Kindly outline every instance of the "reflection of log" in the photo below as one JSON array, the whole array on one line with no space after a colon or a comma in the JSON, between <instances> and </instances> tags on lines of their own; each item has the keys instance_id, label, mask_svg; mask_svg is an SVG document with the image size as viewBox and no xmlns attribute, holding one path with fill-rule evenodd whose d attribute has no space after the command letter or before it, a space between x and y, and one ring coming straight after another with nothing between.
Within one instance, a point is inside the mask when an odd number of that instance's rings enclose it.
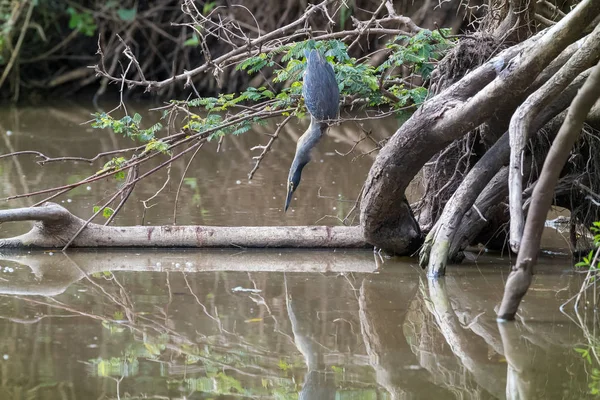
<instances>
[{"instance_id":1,"label":"reflection of log","mask_svg":"<svg viewBox=\"0 0 600 400\"><path fill-rule=\"evenodd\" d=\"M443 335L455 355L460 359L462 363L472 374L477 383L497 398L502 398L505 389L504 378L505 380L504 366L489 362L487 355L487 344L479 337L463 327L453 309L447 292L444 278L429 279L429 286L430 306Z\"/></svg>"},{"instance_id":2,"label":"reflection of log","mask_svg":"<svg viewBox=\"0 0 600 400\"><path fill-rule=\"evenodd\" d=\"M267 248L271 247L284 248L357 248L366 247L359 227L298 226L294 227L221 227L199 226L142 226L118 227L90 224L76 236L70 247L163 247L224 248ZM47 203L41 207L0 210L0 223L12 221L37 221L29 232L20 236L0 240L0 248L59 248L65 246L73 236L77 234L85 222L57 204Z\"/></svg>"},{"instance_id":3,"label":"reflection of log","mask_svg":"<svg viewBox=\"0 0 600 400\"><path fill-rule=\"evenodd\" d=\"M464 399L482 399L490 397L486 391L475 381L472 375L463 366L458 358L453 354L435 321L435 317L430 312L427 304L429 300L424 292L425 287L422 287L410 306L410 310L403 327L407 340L411 345L413 352L417 357L418 363L430 373L433 382L437 385L445 388L453 393L461 393Z\"/></svg>"},{"instance_id":4,"label":"reflection of log","mask_svg":"<svg viewBox=\"0 0 600 400\"><path fill-rule=\"evenodd\" d=\"M521 335L515 324L499 323L498 327L502 337L503 345L506 358L508 364L507 371L507 379L506 394L507 399L527 399L532 398L534 386L532 383L533 363L534 358L523 341L521 341Z\"/></svg>"},{"instance_id":5,"label":"reflection of log","mask_svg":"<svg viewBox=\"0 0 600 400\"><path fill-rule=\"evenodd\" d=\"M409 305L417 290L416 282L400 292L393 283L386 284L379 282L375 283L364 280L360 288L359 307L359 313L363 338L370 361L375 371L377 382L389 392L392 399L419 397L426 393L423 397L435 399L452 397L445 389L430 383L431 378L425 369L414 369L418 363L407 342L402 329Z\"/></svg>"},{"instance_id":6,"label":"reflection of log","mask_svg":"<svg viewBox=\"0 0 600 400\"><path fill-rule=\"evenodd\" d=\"M104 251L100 253L91 251L73 251L67 255L60 253L52 255L42 252L34 252L27 254L16 252L0 253L0 259L3 263L13 262L28 266L35 277L16 275L8 282L0 281L0 294L40 295L51 296L64 292L71 284L80 280L87 274L106 271L170 271L189 272L234 271L257 272L263 271L310 272L360 272L369 273L374 271L376 267L371 253L355 251L341 253L329 251L309 252L296 250L288 251L257 251L181 250L177 252L159 251L141 254L119 251Z\"/></svg>"}]
</instances>

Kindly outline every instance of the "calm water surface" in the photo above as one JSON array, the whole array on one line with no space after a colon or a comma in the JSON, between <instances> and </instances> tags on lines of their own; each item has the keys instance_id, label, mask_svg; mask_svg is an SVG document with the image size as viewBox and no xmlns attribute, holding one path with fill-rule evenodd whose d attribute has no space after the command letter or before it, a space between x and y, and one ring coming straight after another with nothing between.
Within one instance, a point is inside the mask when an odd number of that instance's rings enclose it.
<instances>
[{"instance_id":1,"label":"calm water surface","mask_svg":"<svg viewBox=\"0 0 600 400\"><path fill-rule=\"evenodd\" d=\"M588 385L585 360L573 349L586 348L588 341L582 330L557 308L577 290L581 280L564 267L564 262L547 259L523 305L516 324L497 325L494 310L502 296L506 261L484 256L451 269L447 278L429 283L414 264L393 260L377 265L371 252L232 252L228 251L128 252L72 252L68 255L44 253L2 254L0 283L0 399L115 399L119 398L184 399L457 399L578 399L587 397Z\"/></svg>"},{"instance_id":2,"label":"calm water surface","mask_svg":"<svg viewBox=\"0 0 600 400\"><path fill-rule=\"evenodd\" d=\"M218 153L215 141L204 146L191 163L184 180L177 209L177 224L234 225L286 225L335 224L352 208L376 154L372 140L363 140L345 158L337 153L349 153L357 140L364 136L358 123L377 140L392 135L398 124L394 118L370 122L347 122L331 129L312 154L313 161L306 166L290 212L283 213L288 172L294 155L297 138L306 130L308 121L293 121L287 124L251 181L247 178L254 165L253 157L261 154L261 149L252 150L255 146L266 145L276 128L274 123L243 135L225 138ZM79 156L90 158L101 152L136 146L135 142L105 130L93 129L86 123L97 110L71 104L56 106L0 109L0 155L16 151L37 150L51 157ZM25 155L11 159L0 159L0 198L76 182L96 173L112 157L106 157L91 165L83 162L58 162L38 166L34 155ZM169 175L166 169L157 173L136 187L128 203L116 220L116 224L172 224L175 194L189 159L185 157L174 163ZM83 218L91 217L94 205L102 205L121 183L109 178L90 185L77 188L53 200L67 207L75 214ZM139 112L144 115L143 123L149 126L159 120L160 112L147 113L148 105L129 106L129 113ZM9 203L0 202L2 208L28 205L44 199L48 194L15 200ZM164 155L141 169L140 175L168 158Z\"/></svg>"},{"instance_id":3,"label":"calm water surface","mask_svg":"<svg viewBox=\"0 0 600 400\"><path fill-rule=\"evenodd\" d=\"M570 259L544 257L515 324L497 324L494 318L510 263L509 258L469 252L463 265L450 267L448 277L430 283L412 260L380 260L368 251L92 251L0 253L0 399L313 399L588 399L594 371L581 355L595 341L597 325L594 312L578 316L568 306L562 314L558 307L578 291L583 277L572 272ZM372 161L372 155L355 157L373 148L366 140L352 154L343 158L359 137L357 125L346 122L321 143L305 172L292 213L282 214L287 172L297 138L306 126L292 123L250 183L246 177L252 166L253 146L269 141L260 131L225 142L218 154L215 146L199 153L189 169L177 213L178 224L249 225L335 224L353 205L345 200L356 198ZM110 134L79 125L93 110L71 106L29 109L0 110L0 153L38 149L50 156L93 155L132 143ZM78 180L100 169L102 165L59 163L39 167L32 156L0 160L0 198ZM116 221L119 225L173 223L173 196L187 160L173 166L170 179L165 172L135 190L132 201ZM69 193L55 200L83 218L91 215L93 206L114 191L116 182L108 180ZM395 130L393 119L362 126L381 139ZM11 236L29 228L25 224L2 224L0 236ZM26 206L43 198L39 196L0 204L1 208ZM557 233L548 243L558 251L567 246ZM164 189L145 212L142 203L164 185Z\"/></svg>"}]
</instances>

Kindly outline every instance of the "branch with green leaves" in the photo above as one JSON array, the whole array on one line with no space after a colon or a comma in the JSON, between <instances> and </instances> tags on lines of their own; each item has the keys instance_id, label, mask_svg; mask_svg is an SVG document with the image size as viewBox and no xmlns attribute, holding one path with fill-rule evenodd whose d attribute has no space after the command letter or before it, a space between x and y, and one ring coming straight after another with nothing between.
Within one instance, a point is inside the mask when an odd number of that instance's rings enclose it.
<instances>
[{"instance_id":1,"label":"branch with green leaves","mask_svg":"<svg viewBox=\"0 0 600 400\"><path fill-rule=\"evenodd\" d=\"M53 158L38 152L20 152L11 155L34 154L41 158L40 163L66 160L95 162L104 158L102 165L96 173L75 183L10 197L5 200L38 195L50 195L36 204L41 204L82 185L86 185L111 176L120 183L109 201L95 206L91 220L101 214L111 222L139 181L191 152L190 162L204 143L246 133L255 125L265 125L271 118L284 117L284 121L266 145L257 145L252 148L263 150L249 174L250 179L270 150L282 126L292 118L304 118L307 112L302 99L302 76L306 66L305 51L315 49L322 53L333 66L342 98L342 106L349 106L351 112L376 110L375 115L368 118L391 114L407 116L426 100L427 90L424 86L437 62L453 45L445 30L431 31L412 26L410 32L386 27L383 23L406 18L395 15L376 19L376 12L369 21L357 21L355 31L329 32L315 35L313 39L299 40L306 35L288 31L307 20L328 3L327 1L308 9L302 18L277 32L269 33L236 48L218 59L208 59L203 71L214 70L230 66L254 76L271 77L264 86L249 87L238 93L222 93L215 97L197 97L186 100L172 100L164 106L153 110L161 113L161 122L147 126L139 114L129 115L123 103L110 112L97 112L90 124L95 129L107 129L134 142L134 147L102 153L90 159L74 158ZM378 65L371 65L369 57L358 59L349 55L349 48L359 39L376 33L390 35L390 39L382 50L388 52L388 57ZM153 87L161 86L155 82L129 80L126 72L118 80L123 88L148 84ZM144 172L139 170L153 158L165 158L158 165ZM199 73L197 68L185 76L189 85L192 74ZM120 195L122 200L114 210L111 205ZM177 76L169 80L173 84L181 78ZM126 55L132 61L133 51ZM354 118L349 114L341 120ZM314 40L326 37L330 40ZM217 29L210 32L216 35Z\"/></svg>"}]
</instances>

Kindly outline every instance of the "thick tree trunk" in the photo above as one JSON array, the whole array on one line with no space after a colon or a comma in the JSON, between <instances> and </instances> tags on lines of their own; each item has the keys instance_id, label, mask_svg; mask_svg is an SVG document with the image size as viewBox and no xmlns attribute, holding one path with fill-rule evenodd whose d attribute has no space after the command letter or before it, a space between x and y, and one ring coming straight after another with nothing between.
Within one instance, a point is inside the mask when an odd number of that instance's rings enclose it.
<instances>
[{"instance_id":1,"label":"thick tree trunk","mask_svg":"<svg viewBox=\"0 0 600 400\"><path fill-rule=\"evenodd\" d=\"M358 227L299 226L295 227L221 227L199 226L142 226L118 227L90 224L77 234L86 222L71 214L65 208L53 203L47 203L40 207L0 210L0 223L12 221L37 221L28 233L12 238L0 239L0 248L62 248L75 236L69 247L181 247L202 248L357 248L365 248L366 244Z\"/></svg>"}]
</instances>

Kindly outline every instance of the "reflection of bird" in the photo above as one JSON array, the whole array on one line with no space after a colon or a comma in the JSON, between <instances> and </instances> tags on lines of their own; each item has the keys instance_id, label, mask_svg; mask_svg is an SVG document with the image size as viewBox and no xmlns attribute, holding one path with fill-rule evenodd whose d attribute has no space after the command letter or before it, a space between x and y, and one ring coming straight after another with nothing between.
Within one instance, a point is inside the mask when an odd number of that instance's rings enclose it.
<instances>
[{"instance_id":1,"label":"reflection of bird","mask_svg":"<svg viewBox=\"0 0 600 400\"><path fill-rule=\"evenodd\" d=\"M320 322L316 324L315 314L316 310L312 307L312 303L306 298L301 297L297 298L293 296L292 291L302 291L302 287L290 288L288 286L287 277L284 273L284 285L286 301L286 306L291 325L295 345L304 358L308 369L306 373L304 383L298 397L298 400L334 400L336 397L336 385L335 378L332 372L327 370L324 357L323 346L315 339L323 325Z\"/></svg>"},{"instance_id":2,"label":"reflection of bird","mask_svg":"<svg viewBox=\"0 0 600 400\"><path fill-rule=\"evenodd\" d=\"M327 61L322 54L315 50L306 53L307 65L304 76L303 93L306 106L311 116L310 128L298 139L295 155L289 172L287 186L287 194L285 206L287 212L293 194L300 182L302 169L310 160L310 151L317 143L328 127L328 123L323 121L331 120L337 118L339 107L339 91L333 67Z\"/></svg>"}]
</instances>

